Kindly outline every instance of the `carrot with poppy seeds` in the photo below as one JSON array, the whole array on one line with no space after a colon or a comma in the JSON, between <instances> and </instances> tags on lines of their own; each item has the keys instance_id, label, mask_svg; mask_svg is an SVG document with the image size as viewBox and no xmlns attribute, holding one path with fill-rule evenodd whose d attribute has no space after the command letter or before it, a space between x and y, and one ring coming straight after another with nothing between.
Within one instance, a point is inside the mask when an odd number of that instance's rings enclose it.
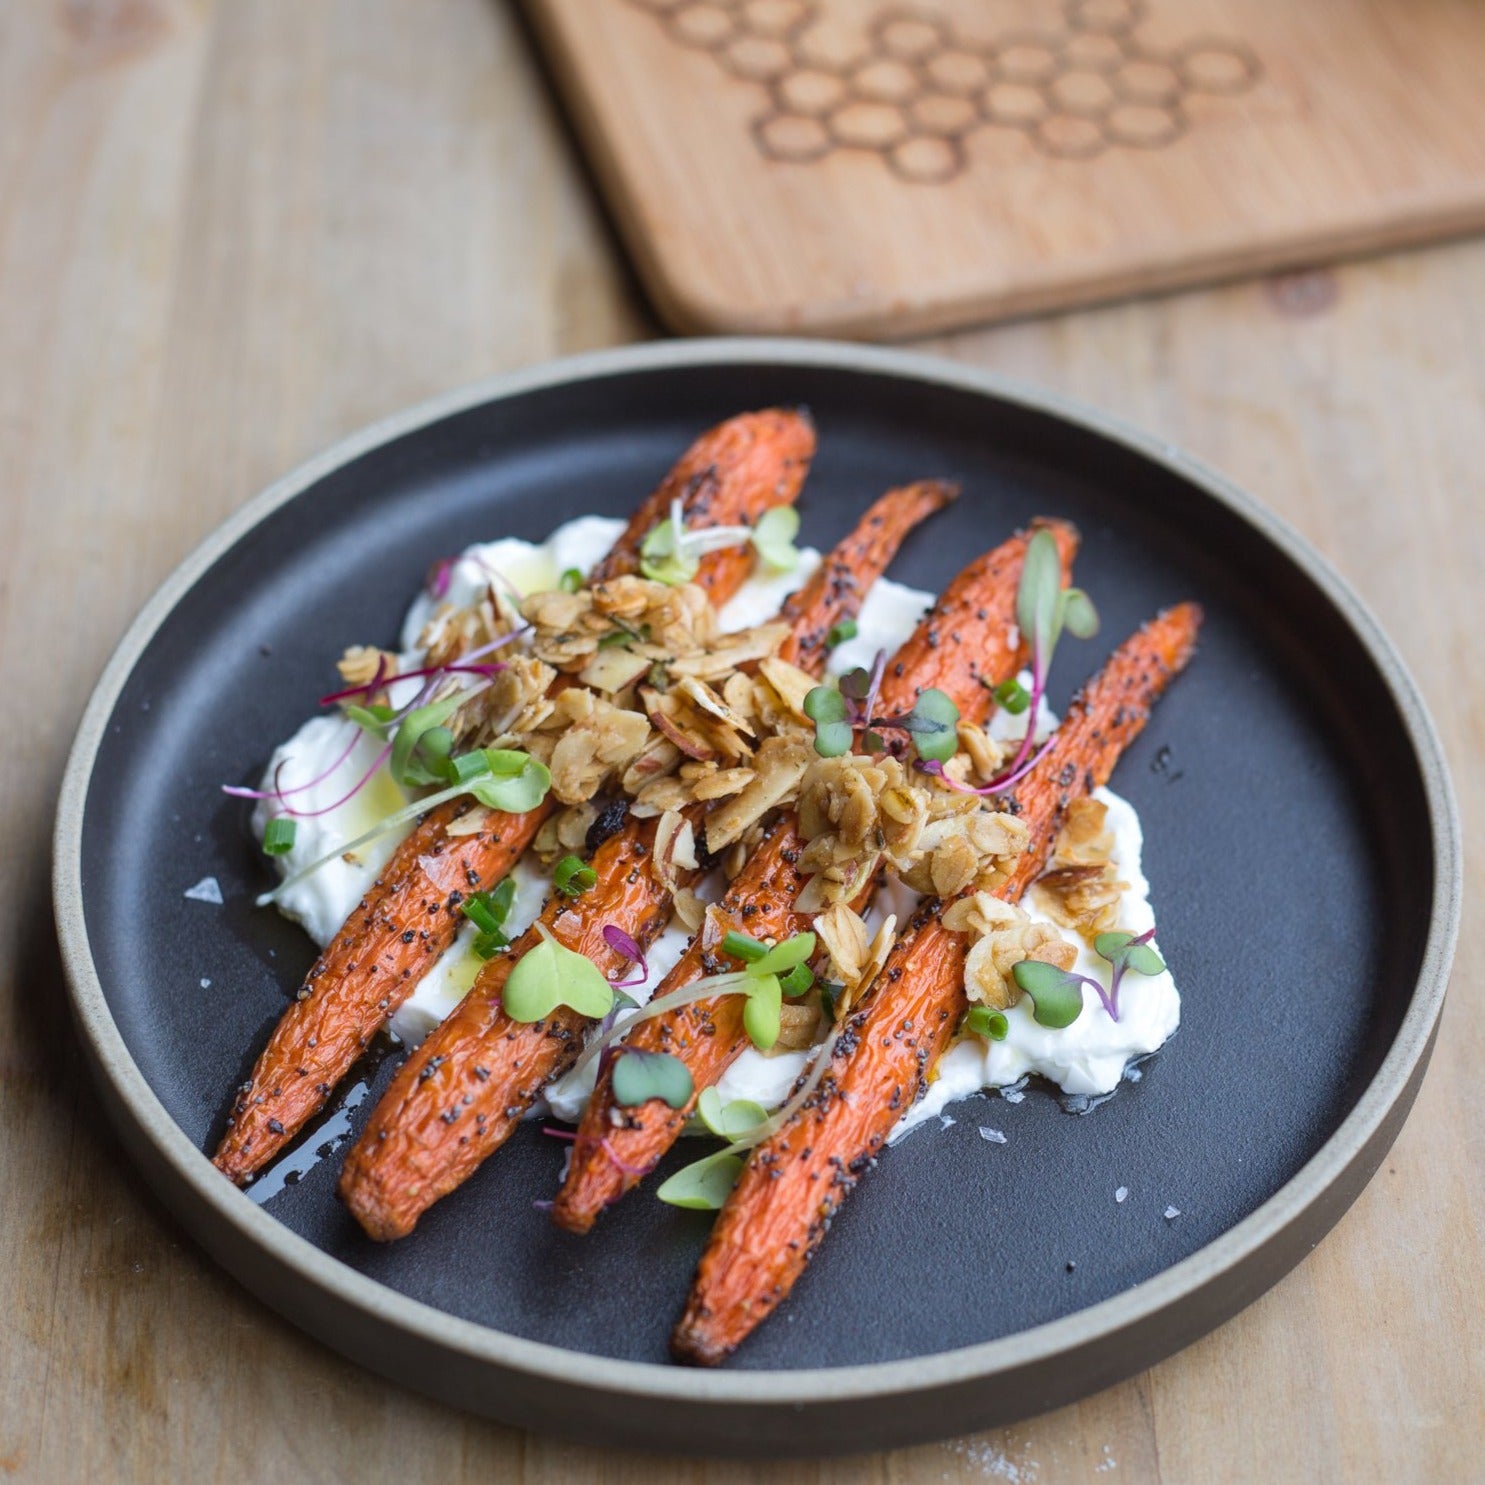
<instances>
[{"instance_id":1,"label":"carrot with poppy seeds","mask_svg":"<svg viewBox=\"0 0 1485 1485\"><path fill-rule=\"evenodd\" d=\"M573 1232L588 1232L601 1211L635 1186L679 1137L699 1098L752 1043L743 1024L744 998L721 994L640 1022L624 1041L624 1049L669 1054L687 1065L694 1091L687 1105L675 1110L659 1097L622 1109L613 1098L613 1060L604 1064L582 1118L566 1176L550 1213L554 1224ZM991 709L993 688L1014 676L1029 659L1029 636L1012 643L1018 587L1030 532L1022 532L976 560L952 581L885 670L876 708L884 716L908 711L924 688L937 686L957 705L962 721L982 722ZM705 944L700 933L655 991L655 999L730 966L715 944L729 930L776 942L812 930L814 914L795 911L795 901L807 881L795 864L805 847L792 814L776 824L714 909ZM1048 522L1058 544L1065 586L1077 545L1077 532L1066 522ZM870 899L875 883L867 883L860 897Z\"/></svg>"},{"instance_id":2,"label":"carrot with poppy seeds","mask_svg":"<svg viewBox=\"0 0 1485 1485\"><path fill-rule=\"evenodd\" d=\"M712 1365L724 1359L786 1297L828 1230L831 1221L903 1112L922 1094L927 1074L950 1041L967 1006L962 985L968 940L941 926L942 902L930 899L918 909L859 1010L847 1018L828 1069L811 1096L789 1122L755 1148L714 1227L671 1347L678 1359ZM1044 867L1069 804L1107 782L1122 751L1144 726L1154 702L1193 654L1202 611L1192 603L1166 610L1123 644L1072 703L1050 749L1017 787L1008 803L1030 827L1030 840L1012 877L996 895L1015 902Z\"/></svg>"},{"instance_id":3,"label":"carrot with poppy seeds","mask_svg":"<svg viewBox=\"0 0 1485 1485\"><path fill-rule=\"evenodd\" d=\"M449 827L476 806L468 795L431 809L399 845L381 875L320 956L259 1057L248 1082L237 1090L214 1164L234 1181L243 1183L274 1156L323 1105L336 1086L452 941L462 919L459 906L466 895L490 888L511 870L555 806L550 799L524 814L490 813L482 830L470 835L451 834ZM643 537L669 515L677 498L692 529L755 522L766 510L796 501L815 449L815 434L807 415L775 409L737 416L700 435L639 509L589 580L594 582L636 572ZM695 580L719 604L737 592L751 567L751 552L731 547L704 555Z\"/></svg>"},{"instance_id":4,"label":"carrot with poppy seeds","mask_svg":"<svg viewBox=\"0 0 1485 1485\"><path fill-rule=\"evenodd\" d=\"M488 961L465 998L400 1068L345 1163L338 1191L369 1236L384 1241L407 1235L425 1209L458 1186L507 1139L548 1081L566 1070L579 1053L589 1018L564 1005L539 1022L517 1022L503 1010L504 987L516 962L542 942L543 931L595 964L606 977L616 976L629 961L606 940L604 929L619 928L645 950L662 931L670 916L673 895L654 862L658 820L630 818L621 831L600 844L590 863L597 880L574 901L555 893L538 920L506 953ZM913 526L952 499L953 489L936 482L923 482L882 496L783 610L791 623L794 664L816 671L823 667L830 627L857 613L867 591Z\"/></svg>"}]
</instances>

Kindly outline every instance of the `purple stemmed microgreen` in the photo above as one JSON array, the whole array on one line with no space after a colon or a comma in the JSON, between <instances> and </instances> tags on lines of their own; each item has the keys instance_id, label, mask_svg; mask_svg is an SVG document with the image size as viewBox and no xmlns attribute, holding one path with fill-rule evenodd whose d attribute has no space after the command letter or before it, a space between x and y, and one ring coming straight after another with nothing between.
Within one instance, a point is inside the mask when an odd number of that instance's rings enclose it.
<instances>
[{"instance_id":1,"label":"purple stemmed microgreen","mask_svg":"<svg viewBox=\"0 0 1485 1485\"><path fill-rule=\"evenodd\" d=\"M607 924L602 930L603 939L613 951L629 960L634 972L623 979L610 982L617 989L630 988L644 983L649 973L648 965L642 946L631 936L616 924Z\"/></svg>"},{"instance_id":2,"label":"purple stemmed microgreen","mask_svg":"<svg viewBox=\"0 0 1485 1485\"><path fill-rule=\"evenodd\" d=\"M890 752L901 755L910 740L921 759L939 761L953 756L957 746L958 708L946 694L934 687L923 690L908 713L895 716L877 716L876 706L886 664L886 652L878 651L871 669L857 668L842 675L837 688L822 685L809 690L804 701L805 713L815 725L815 750L822 757L835 757L851 752L859 731L863 749L870 753ZM901 733L903 737L885 737L883 733Z\"/></svg>"},{"instance_id":3,"label":"purple stemmed microgreen","mask_svg":"<svg viewBox=\"0 0 1485 1485\"><path fill-rule=\"evenodd\" d=\"M1015 965L1012 973L1018 986L1032 999L1034 1019L1040 1024L1057 1030L1073 1023L1083 1010L1082 986L1092 987L1112 1020L1119 1021L1118 996L1124 976L1130 971L1150 977L1164 972L1166 965L1151 945L1155 930L1153 926L1140 936L1119 930L1100 934L1094 939L1094 951L1109 963L1111 971L1108 987L1093 977L1077 974L1039 961L1027 960Z\"/></svg>"},{"instance_id":4,"label":"purple stemmed microgreen","mask_svg":"<svg viewBox=\"0 0 1485 1485\"><path fill-rule=\"evenodd\" d=\"M329 862L355 851L387 832L408 825L441 804L468 794L486 808L506 813L520 814L535 809L546 796L551 784L551 773L541 761L517 750L484 748L450 758L447 769L448 786L412 801L378 820L373 827L351 840L338 842L323 856L284 879L278 887L257 897L259 907L272 903Z\"/></svg>"},{"instance_id":5,"label":"purple stemmed microgreen","mask_svg":"<svg viewBox=\"0 0 1485 1485\"><path fill-rule=\"evenodd\" d=\"M1029 541L1017 592L1016 617L1021 636L1030 643L1032 683L1028 691L1017 679L1002 683L993 693L1001 707L1012 715L1027 714L1027 723L1016 753L1009 765L983 786L975 787L952 778L942 768L947 759L920 763L920 768L936 777L953 791L986 796L1002 793L1023 779L1056 744L1055 734L1039 747L1035 746L1036 721L1056 645L1064 629L1080 638L1090 638L1097 632L1099 620L1092 602L1081 589L1062 586L1062 562L1055 537L1046 529L1036 530Z\"/></svg>"}]
</instances>

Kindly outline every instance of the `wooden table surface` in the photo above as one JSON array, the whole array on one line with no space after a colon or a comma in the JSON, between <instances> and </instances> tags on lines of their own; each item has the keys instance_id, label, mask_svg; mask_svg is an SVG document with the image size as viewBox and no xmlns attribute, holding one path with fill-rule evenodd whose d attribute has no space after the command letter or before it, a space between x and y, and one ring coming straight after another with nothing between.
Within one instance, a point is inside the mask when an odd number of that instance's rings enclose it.
<instances>
[{"instance_id":1,"label":"wooden table surface","mask_svg":"<svg viewBox=\"0 0 1485 1485\"><path fill-rule=\"evenodd\" d=\"M1479 878L1471 875L1454 989L1429 1077L1408 1127L1368 1191L1314 1255L1245 1314L1163 1365L1077 1406L991 1434L881 1456L771 1469L602 1454L476 1420L388 1385L300 1336L198 1254L126 1165L83 1078L66 1011L48 900L49 831L66 748L93 680L130 618L184 552L267 481L369 419L486 373L657 333L633 289L519 26L492 0L179 0L22 0L0 8L0 674L14 710L0 794L0 927L8 972L0 999L0 1476L28 1481L645 1481L1124 1481L1479 1480L1485 1464L1485 1111L1485 1035L1471 999L1485 966ZM1485 242L940 339L932 349L1056 387L1155 429L1229 472L1307 534L1369 599L1416 672L1454 763L1468 839L1485 826L1481 472L1485 467Z\"/></svg>"}]
</instances>

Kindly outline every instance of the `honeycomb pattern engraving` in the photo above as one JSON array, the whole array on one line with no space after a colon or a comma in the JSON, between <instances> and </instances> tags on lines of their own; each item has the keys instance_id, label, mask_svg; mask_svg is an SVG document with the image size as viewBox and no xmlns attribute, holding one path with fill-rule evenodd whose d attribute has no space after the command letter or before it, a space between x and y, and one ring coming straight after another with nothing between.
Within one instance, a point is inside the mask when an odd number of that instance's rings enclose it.
<instances>
[{"instance_id":1,"label":"honeycomb pattern engraving","mask_svg":"<svg viewBox=\"0 0 1485 1485\"><path fill-rule=\"evenodd\" d=\"M877 13L862 32L841 23L824 0L624 0L655 17L676 44L712 55L726 74L765 91L767 104L751 123L754 140L765 158L790 163L812 162L841 149L874 152L903 180L918 183L948 182L966 169L965 139L979 129L1017 130L1045 157L1086 161L1110 149L1155 150L1175 144L1191 129L1191 99L1234 97L1251 89L1262 75L1258 57L1238 40L1201 36L1161 49L1142 39L1146 0L1062 0L1060 26L1043 31L1009 31L984 39L966 39L947 21L923 11L890 8Z\"/></svg>"}]
</instances>

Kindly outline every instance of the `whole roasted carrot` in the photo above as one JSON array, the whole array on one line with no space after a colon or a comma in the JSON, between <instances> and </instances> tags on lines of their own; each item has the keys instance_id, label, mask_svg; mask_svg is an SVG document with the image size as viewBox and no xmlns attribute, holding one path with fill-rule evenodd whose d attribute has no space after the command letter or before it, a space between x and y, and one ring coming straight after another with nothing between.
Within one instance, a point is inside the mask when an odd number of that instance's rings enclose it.
<instances>
[{"instance_id":1,"label":"whole roasted carrot","mask_svg":"<svg viewBox=\"0 0 1485 1485\"><path fill-rule=\"evenodd\" d=\"M473 806L464 798L431 810L400 844L383 872L321 955L261 1052L248 1082L238 1089L214 1163L231 1179L242 1183L277 1153L324 1104L332 1090L452 941L462 919L458 908L465 895L494 886L523 854L554 807L551 801L520 815L491 813L486 829L465 837L449 836L448 826ZM593 582L636 571L639 543L680 498L691 527L751 523L767 509L796 500L814 450L814 430L799 412L768 410L734 417L701 435L639 510L592 578ZM728 548L705 555L695 580L719 603L735 593L747 575L750 555Z\"/></svg>"},{"instance_id":2,"label":"whole roasted carrot","mask_svg":"<svg viewBox=\"0 0 1485 1485\"><path fill-rule=\"evenodd\" d=\"M399 1070L346 1161L338 1190L370 1236L386 1241L409 1233L425 1209L459 1185L508 1138L547 1081L566 1070L580 1050L588 1019L562 1006L543 1022L521 1023L507 1017L501 1000L514 962L540 942L542 928L612 977L628 962L604 940L605 927L619 927L645 950L663 928L671 910L671 892L654 868L655 821L630 819L622 831L601 845L590 863L598 882L573 903L557 896L549 901L538 922L503 955L487 964L464 999ZM951 488L927 482L890 492L875 504L788 605L796 665L816 671L823 666L827 630L858 611L865 594L913 526L953 497Z\"/></svg>"},{"instance_id":3,"label":"whole roasted carrot","mask_svg":"<svg viewBox=\"0 0 1485 1485\"><path fill-rule=\"evenodd\" d=\"M820 1086L792 1120L754 1150L710 1237L671 1347L678 1359L713 1365L730 1353L787 1295L825 1235L831 1220L906 1108L921 1096L927 1073L945 1049L966 1007L963 986L967 939L942 927L939 901L921 905L858 1013L849 1017ZM1013 877L997 894L1014 902L1044 867L1069 803L1107 781L1121 752L1144 725L1153 703L1193 654L1202 613L1185 603L1163 613L1123 644L1071 705L1053 746L1021 784L1011 805L1031 829L1030 841Z\"/></svg>"},{"instance_id":4,"label":"whole roasted carrot","mask_svg":"<svg viewBox=\"0 0 1485 1485\"><path fill-rule=\"evenodd\" d=\"M679 1137L702 1089L714 1085L750 1044L743 1022L743 997L722 995L641 1022L624 1042L628 1049L668 1053L686 1063L695 1090L689 1104L677 1111L658 1098L624 1109L614 1102L609 1065L600 1074L581 1121L567 1174L550 1214L555 1224L573 1232L588 1232L601 1211L635 1186ZM1027 642L1011 643L1018 586L1029 534L1023 531L974 562L954 579L886 668L878 704L883 715L907 711L926 686L941 688L956 704L964 721L980 722L990 713L993 688L1016 673L1027 661ZM805 882L795 864L804 847L791 816L760 845L717 905L718 927L777 941L811 930L812 915L795 911L794 903ZM657 997L727 967L721 957L703 948L699 935L656 990ZM1058 542L1066 582L1077 545L1077 532L1065 522L1048 523Z\"/></svg>"}]
</instances>

